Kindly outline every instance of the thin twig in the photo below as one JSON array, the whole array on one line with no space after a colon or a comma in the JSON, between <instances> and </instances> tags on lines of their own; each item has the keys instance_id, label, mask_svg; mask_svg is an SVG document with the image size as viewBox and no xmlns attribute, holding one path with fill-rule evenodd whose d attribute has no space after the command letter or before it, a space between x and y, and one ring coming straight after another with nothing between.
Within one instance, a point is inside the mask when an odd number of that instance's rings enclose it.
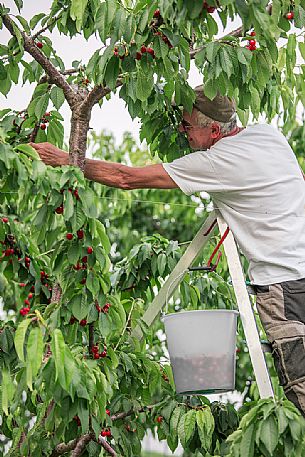
<instances>
[{"instance_id":1,"label":"thin twig","mask_svg":"<svg viewBox=\"0 0 305 457\"><path fill-rule=\"evenodd\" d=\"M50 23L49 23L41 29L34 34L32 36L33 40L34 40L41 34L45 31L51 26L60 18L63 13L62 11L60 14L52 19Z\"/></svg>"},{"instance_id":2,"label":"thin twig","mask_svg":"<svg viewBox=\"0 0 305 457\"><path fill-rule=\"evenodd\" d=\"M8 29L12 36L17 36L13 27L17 28L20 32L23 39L24 48L42 67L50 78L53 83L64 90L65 97L71 108L72 108L78 104L80 100L80 98L76 92L72 88L61 73L56 68L40 50L36 45L32 37L29 36L18 28L17 26L7 14L3 14L2 17L3 23L7 29Z\"/></svg>"},{"instance_id":3,"label":"thin twig","mask_svg":"<svg viewBox=\"0 0 305 457\"><path fill-rule=\"evenodd\" d=\"M133 301L130 311L126 320L126 323L121 336L120 337L120 338L118 342L114 348L114 350L115 352L120 343L122 339L124 334L125 334L128 324L130 318L135 304L135 301Z\"/></svg>"}]
</instances>

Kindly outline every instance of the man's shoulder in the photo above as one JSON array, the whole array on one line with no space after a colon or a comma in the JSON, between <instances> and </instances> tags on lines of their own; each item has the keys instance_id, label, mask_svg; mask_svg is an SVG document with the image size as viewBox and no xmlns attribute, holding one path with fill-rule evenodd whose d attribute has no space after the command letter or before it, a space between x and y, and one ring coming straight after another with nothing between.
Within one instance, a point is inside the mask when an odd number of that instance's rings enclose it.
<instances>
[{"instance_id":1,"label":"man's shoulder","mask_svg":"<svg viewBox=\"0 0 305 457\"><path fill-rule=\"evenodd\" d=\"M256 132L254 133L261 132L268 132L271 134L281 134L279 130L274 126L270 124L266 123L258 123L250 125L249 125L243 130L242 131L246 133L251 133Z\"/></svg>"}]
</instances>

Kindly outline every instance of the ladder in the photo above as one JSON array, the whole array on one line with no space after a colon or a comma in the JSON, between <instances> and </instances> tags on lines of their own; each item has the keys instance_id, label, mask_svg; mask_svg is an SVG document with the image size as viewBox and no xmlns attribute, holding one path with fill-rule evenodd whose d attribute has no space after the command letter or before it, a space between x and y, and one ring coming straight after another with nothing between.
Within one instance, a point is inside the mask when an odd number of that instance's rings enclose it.
<instances>
[{"instance_id":1,"label":"ladder","mask_svg":"<svg viewBox=\"0 0 305 457\"><path fill-rule=\"evenodd\" d=\"M219 211L214 210L210 213L190 244L148 308L141 319L149 326L157 319L162 309L166 304L167 300L171 297L189 270L192 270L191 266L209 240L218 225L220 236L225 238L223 242L224 249L227 259L230 274L245 335L250 357L252 364L259 392L261 398L274 398L274 394L260 339L245 280L236 244L232 232L228 231L228 227ZM143 334L141 329L138 324L133 330L131 336L142 340Z\"/></svg>"}]
</instances>

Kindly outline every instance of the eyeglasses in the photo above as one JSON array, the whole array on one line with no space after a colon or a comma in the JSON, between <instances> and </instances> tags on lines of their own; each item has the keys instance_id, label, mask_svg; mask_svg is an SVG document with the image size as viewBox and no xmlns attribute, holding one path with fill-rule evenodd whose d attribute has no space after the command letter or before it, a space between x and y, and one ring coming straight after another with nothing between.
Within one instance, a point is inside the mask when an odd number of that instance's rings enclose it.
<instances>
[{"instance_id":1,"label":"eyeglasses","mask_svg":"<svg viewBox=\"0 0 305 457\"><path fill-rule=\"evenodd\" d=\"M201 128L201 126L197 125L193 125L188 122L184 119L182 119L180 125L183 129L186 132L191 129L197 128Z\"/></svg>"}]
</instances>

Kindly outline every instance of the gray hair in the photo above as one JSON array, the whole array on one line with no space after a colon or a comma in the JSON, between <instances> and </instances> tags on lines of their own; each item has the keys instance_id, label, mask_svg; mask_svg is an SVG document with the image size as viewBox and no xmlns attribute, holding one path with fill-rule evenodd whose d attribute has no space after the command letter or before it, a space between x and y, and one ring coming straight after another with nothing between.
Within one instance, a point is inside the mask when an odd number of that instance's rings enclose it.
<instances>
[{"instance_id":1,"label":"gray hair","mask_svg":"<svg viewBox=\"0 0 305 457\"><path fill-rule=\"evenodd\" d=\"M201 127L205 127L211 124L216 122L220 127L220 130L222 134L226 134L232 131L237 125L236 114L229 123L225 123L218 121L216 121L209 117L204 114L198 110L196 110L197 114L196 118L197 120L197 124Z\"/></svg>"}]
</instances>

